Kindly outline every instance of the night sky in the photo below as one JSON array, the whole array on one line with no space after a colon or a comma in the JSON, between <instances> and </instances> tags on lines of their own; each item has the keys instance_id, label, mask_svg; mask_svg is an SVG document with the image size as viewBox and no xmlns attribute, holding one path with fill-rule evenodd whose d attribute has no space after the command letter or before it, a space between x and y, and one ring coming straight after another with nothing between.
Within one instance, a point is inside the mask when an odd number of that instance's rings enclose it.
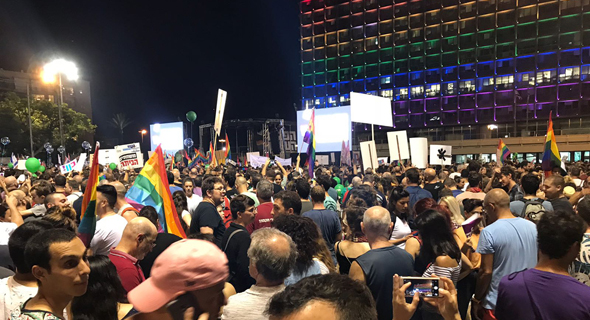
<instances>
[{"instance_id":1,"label":"night sky","mask_svg":"<svg viewBox=\"0 0 590 320\"><path fill-rule=\"evenodd\" d=\"M76 62L82 78L91 82L91 88L94 123L98 125L97 138L113 136L112 130L105 122L116 113L123 112L134 121L127 131L127 135L134 136L140 128L149 128L149 123L186 120L185 113L192 110L198 113L198 122L213 123L218 87L228 91L225 119L267 117L272 118L277 114L286 119L295 120L294 103L300 104L299 37L298 0L130 1L53 1L0 0L0 68L13 71L26 70L53 57L61 56Z\"/></svg>"}]
</instances>

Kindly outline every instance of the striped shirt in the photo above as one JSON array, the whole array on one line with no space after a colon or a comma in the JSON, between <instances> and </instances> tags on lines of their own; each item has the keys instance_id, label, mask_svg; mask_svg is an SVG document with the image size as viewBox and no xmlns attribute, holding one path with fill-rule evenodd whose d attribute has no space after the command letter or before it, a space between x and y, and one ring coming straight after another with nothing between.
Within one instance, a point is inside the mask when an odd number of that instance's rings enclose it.
<instances>
[{"instance_id":1,"label":"striped shirt","mask_svg":"<svg viewBox=\"0 0 590 320\"><path fill-rule=\"evenodd\" d=\"M458 282L462 264L461 260L459 258L458 266L454 267L441 267L431 263L423 274L423 277L430 277L433 275L440 277L444 277L449 279L453 281L455 287Z\"/></svg>"}]
</instances>

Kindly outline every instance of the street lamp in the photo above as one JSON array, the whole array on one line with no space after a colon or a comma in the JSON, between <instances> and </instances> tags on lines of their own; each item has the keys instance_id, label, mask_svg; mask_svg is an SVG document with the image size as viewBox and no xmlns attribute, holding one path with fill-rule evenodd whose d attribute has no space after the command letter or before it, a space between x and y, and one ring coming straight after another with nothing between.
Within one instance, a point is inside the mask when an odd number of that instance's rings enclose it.
<instances>
[{"instance_id":1,"label":"street lamp","mask_svg":"<svg viewBox=\"0 0 590 320\"><path fill-rule=\"evenodd\" d=\"M147 132L147 130L143 129L138 132L141 134L142 141L142 145L144 141L144 136Z\"/></svg>"},{"instance_id":2,"label":"street lamp","mask_svg":"<svg viewBox=\"0 0 590 320\"><path fill-rule=\"evenodd\" d=\"M74 63L63 59L57 59L50 62L44 66L42 72L41 77L44 82L49 83L54 83L57 77L58 82L59 86L59 90L60 102L58 106L59 125L60 131L60 138L61 146L64 146L63 127L62 112L63 100L63 96L62 75L65 75L70 81L74 81L79 78L78 73L78 69ZM62 158L64 158L65 149L64 147L62 154Z\"/></svg>"}]
</instances>

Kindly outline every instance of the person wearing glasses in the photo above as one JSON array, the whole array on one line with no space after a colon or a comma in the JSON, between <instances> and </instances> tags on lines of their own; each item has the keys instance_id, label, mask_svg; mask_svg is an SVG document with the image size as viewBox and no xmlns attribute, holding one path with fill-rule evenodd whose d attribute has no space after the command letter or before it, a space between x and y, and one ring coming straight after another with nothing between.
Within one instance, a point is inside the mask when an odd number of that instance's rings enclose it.
<instances>
[{"instance_id":1,"label":"person wearing glasses","mask_svg":"<svg viewBox=\"0 0 590 320\"><path fill-rule=\"evenodd\" d=\"M245 227L253 222L257 213L257 209L253 200L245 195L237 195L230 201L230 209L233 220L223 235L222 244L222 249L227 256L230 275L228 280L234 287L238 293L248 289L257 282L250 276L249 269L250 262L247 254L251 241L250 234Z\"/></svg>"},{"instance_id":2,"label":"person wearing glasses","mask_svg":"<svg viewBox=\"0 0 590 320\"><path fill-rule=\"evenodd\" d=\"M225 189L223 182L219 177L213 176L204 180L202 184L202 189L203 199L192 214L191 224L189 230L190 234L212 234L214 243L221 248L222 237L226 230L225 226L217 208L224 200L226 190Z\"/></svg>"}]
</instances>

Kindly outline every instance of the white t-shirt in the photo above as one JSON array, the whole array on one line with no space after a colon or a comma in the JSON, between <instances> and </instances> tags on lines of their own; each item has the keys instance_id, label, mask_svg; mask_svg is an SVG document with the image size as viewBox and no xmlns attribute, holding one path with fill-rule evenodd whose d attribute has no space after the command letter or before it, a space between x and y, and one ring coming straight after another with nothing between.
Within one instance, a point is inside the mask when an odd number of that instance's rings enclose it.
<instances>
[{"instance_id":1,"label":"white t-shirt","mask_svg":"<svg viewBox=\"0 0 590 320\"><path fill-rule=\"evenodd\" d=\"M124 230L127 224L127 220L118 214L114 214L103 218L97 221L95 233L90 245L90 247L95 255L103 255L108 256L110 249L117 246L121 239Z\"/></svg>"},{"instance_id":2,"label":"white t-shirt","mask_svg":"<svg viewBox=\"0 0 590 320\"><path fill-rule=\"evenodd\" d=\"M75 201L84 194L82 194L82 192L77 191L79 192L74 192L66 197L71 206L72 205L74 201Z\"/></svg>"},{"instance_id":3,"label":"white t-shirt","mask_svg":"<svg viewBox=\"0 0 590 320\"><path fill-rule=\"evenodd\" d=\"M190 215L190 212L186 210L183 210L181 214L181 218L183 218L187 215Z\"/></svg>"},{"instance_id":4,"label":"white t-shirt","mask_svg":"<svg viewBox=\"0 0 590 320\"><path fill-rule=\"evenodd\" d=\"M194 212L199 204L202 200L202 197L199 196L195 194L193 194L189 199L187 196L187 201L188 209L191 214L194 213Z\"/></svg>"},{"instance_id":5,"label":"white t-shirt","mask_svg":"<svg viewBox=\"0 0 590 320\"><path fill-rule=\"evenodd\" d=\"M281 285L274 287L260 287L253 285L250 289L232 296L228 298L227 305L224 307L221 319L226 320L238 319L241 320L267 320L268 316L263 315L264 310L270 299L273 295L284 290L285 286Z\"/></svg>"},{"instance_id":6,"label":"white t-shirt","mask_svg":"<svg viewBox=\"0 0 590 320\"><path fill-rule=\"evenodd\" d=\"M0 317L3 319L10 319L10 313L14 310L18 308L22 304L28 300L36 295L38 291L38 287L27 287L20 284L14 280L12 276L11 277L0 279Z\"/></svg>"},{"instance_id":7,"label":"white t-shirt","mask_svg":"<svg viewBox=\"0 0 590 320\"><path fill-rule=\"evenodd\" d=\"M412 231L407 222L402 220L398 217L396 215L396 218L393 231L392 232L390 240L396 240L401 239L408 235L412 233ZM405 242L403 242L395 246L405 250Z\"/></svg>"},{"instance_id":8,"label":"white t-shirt","mask_svg":"<svg viewBox=\"0 0 590 320\"><path fill-rule=\"evenodd\" d=\"M8 243L9 238L14 231L18 226L14 223L10 222L0 222L0 245L7 245Z\"/></svg>"}]
</instances>

